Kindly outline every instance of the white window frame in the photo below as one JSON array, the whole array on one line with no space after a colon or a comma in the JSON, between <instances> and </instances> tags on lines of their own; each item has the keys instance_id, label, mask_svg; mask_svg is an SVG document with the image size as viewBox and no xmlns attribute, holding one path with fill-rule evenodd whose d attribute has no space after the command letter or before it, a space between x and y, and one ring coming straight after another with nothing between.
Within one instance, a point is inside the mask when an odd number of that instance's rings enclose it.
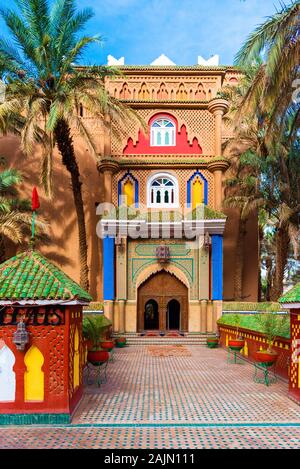
<instances>
[{"instance_id":1,"label":"white window frame","mask_svg":"<svg viewBox=\"0 0 300 469\"><path fill-rule=\"evenodd\" d=\"M150 146L155 147L172 147L176 146L176 124L171 118L162 116L156 119L151 123L150 134ZM153 127L155 123L156 123L163 120L171 123L173 127ZM166 132L169 132L170 136L170 140L168 144L165 143ZM160 131L161 137L161 142L164 142L164 143L157 143L158 134Z\"/></svg>"},{"instance_id":2,"label":"white window frame","mask_svg":"<svg viewBox=\"0 0 300 469\"><path fill-rule=\"evenodd\" d=\"M147 208L179 208L179 193L178 180L172 174L168 173L158 173L153 175L148 179L147 184ZM163 178L169 179L173 184L173 191L174 189L173 198L174 202L164 203L166 202L157 203L152 201L152 185L155 180L160 179L165 179Z\"/></svg>"}]
</instances>

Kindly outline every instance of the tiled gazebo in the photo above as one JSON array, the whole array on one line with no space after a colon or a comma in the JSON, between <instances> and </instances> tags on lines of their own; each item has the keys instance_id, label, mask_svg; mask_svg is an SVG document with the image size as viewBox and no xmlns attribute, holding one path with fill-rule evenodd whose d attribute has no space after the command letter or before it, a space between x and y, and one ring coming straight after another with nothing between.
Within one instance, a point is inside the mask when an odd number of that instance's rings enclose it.
<instances>
[{"instance_id":1,"label":"tiled gazebo","mask_svg":"<svg viewBox=\"0 0 300 469\"><path fill-rule=\"evenodd\" d=\"M290 319L291 349L290 363L289 384L289 393L290 397L300 402L300 282L295 287L290 290L278 300L284 308L289 309L290 313Z\"/></svg>"},{"instance_id":2,"label":"tiled gazebo","mask_svg":"<svg viewBox=\"0 0 300 469\"><path fill-rule=\"evenodd\" d=\"M92 300L89 294L57 267L38 252L32 250L19 254L0 265L0 424L63 423L69 422L74 411L82 396L82 370L84 359L82 340L82 307ZM25 326L25 332L29 332L28 342L23 346L23 350L17 348L15 333L21 326L22 321Z\"/></svg>"}]
</instances>

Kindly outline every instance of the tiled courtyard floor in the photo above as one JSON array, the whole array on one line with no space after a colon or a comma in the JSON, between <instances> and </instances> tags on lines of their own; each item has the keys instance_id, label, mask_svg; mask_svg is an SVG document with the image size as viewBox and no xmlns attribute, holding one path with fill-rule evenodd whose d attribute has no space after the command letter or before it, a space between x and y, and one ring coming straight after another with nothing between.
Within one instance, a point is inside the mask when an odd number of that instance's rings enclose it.
<instances>
[{"instance_id":1,"label":"tiled courtyard floor","mask_svg":"<svg viewBox=\"0 0 300 469\"><path fill-rule=\"evenodd\" d=\"M239 365L227 364L225 351L221 349L210 350L202 346L183 346L183 352L173 356L163 356L153 355L147 346L133 346L115 351L115 361L109 364L107 371L108 381L99 388L94 385L88 386L82 402L76 413L71 426L43 427L0 427L0 448L171 448L300 448L300 407L287 398L287 383L280 381L268 387L253 382L253 366L245 362ZM161 350L171 350L168 345Z\"/></svg>"}]
</instances>

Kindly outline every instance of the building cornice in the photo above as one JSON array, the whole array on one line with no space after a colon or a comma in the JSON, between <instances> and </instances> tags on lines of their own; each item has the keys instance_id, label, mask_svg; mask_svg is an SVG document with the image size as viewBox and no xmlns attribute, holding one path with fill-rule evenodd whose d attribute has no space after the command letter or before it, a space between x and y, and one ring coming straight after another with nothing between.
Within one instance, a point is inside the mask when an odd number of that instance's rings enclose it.
<instances>
[{"instance_id":1,"label":"building cornice","mask_svg":"<svg viewBox=\"0 0 300 469\"><path fill-rule=\"evenodd\" d=\"M168 100L163 101L141 100L131 100L119 99L124 103L133 108L138 109L142 108L143 109L158 109L156 108L165 109L198 109L207 110L209 106L210 101L190 101Z\"/></svg>"},{"instance_id":2,"label":"building cornice","mask_svg":"<svg viewBox=\"0 0 300 469\"><path fill-rule=\"evenodd\" d=\"M182 167L187 168L196 168L214 170L220 167L224 170L230 166L230 162L226 158L220 157L214 157L210 155L199 155L192 157L190 155L182 154L167 156L144 154L146 155L128 155L128 157L124 157L124 155L119 155L115 157L120 169L127 168L135 168L142 169L157 168L161 167L177 169ZM99 163L99 169L103 163Z\"/></svg>"},{"instance_id":3,"label":"building cornice","mask_svg":"<svg viewBox=\"0 0 300 469\"><path fill-rule=\"evenodd\" d=\"M146 235L152 228L159 228L168 227L172 231L179 233L177 230L182 230L187 234L197 233L194 236L199 236L207 232L210 234L223 234L225 229L226 222L226 218L220 219L193 220L171 221L164 222L162 221L156 221L150 222L143 219L124 220L120 219L101 220L101 225L104 233L108 236L113 236L113 233L122 233L121 237L127 237L128 229L130 230L130 226L135 227L139 227L139 235L142 237Z\"/></svg>"}]
</instances>

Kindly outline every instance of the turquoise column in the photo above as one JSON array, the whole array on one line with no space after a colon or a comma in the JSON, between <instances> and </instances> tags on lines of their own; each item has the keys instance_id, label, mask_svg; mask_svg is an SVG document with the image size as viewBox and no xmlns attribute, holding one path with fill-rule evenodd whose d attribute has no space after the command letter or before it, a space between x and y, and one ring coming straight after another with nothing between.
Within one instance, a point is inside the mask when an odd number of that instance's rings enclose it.
<instances>
[{"instance_id":1,"label":"turquoise column","mask_svg":"<svg viewBox=\"0 0 300 469\"><path fill-rule=\"evenodd\" d=\"M113 301L115 298L115 263L114 242L114 238L110 237L105 237L103 240L103 292L104 300L108 300Z\"/></svg>"},{"instance_id":2,"label":"turquoise column","mask_svg":"<svg viewBox=\"0 0 300 469\"><path fill-rule=\"evenodd\" d=\"M223 296L223 235L216 234L211 236L212 242L212 300L222 300Z\"/></svg>"}]
</instances>

